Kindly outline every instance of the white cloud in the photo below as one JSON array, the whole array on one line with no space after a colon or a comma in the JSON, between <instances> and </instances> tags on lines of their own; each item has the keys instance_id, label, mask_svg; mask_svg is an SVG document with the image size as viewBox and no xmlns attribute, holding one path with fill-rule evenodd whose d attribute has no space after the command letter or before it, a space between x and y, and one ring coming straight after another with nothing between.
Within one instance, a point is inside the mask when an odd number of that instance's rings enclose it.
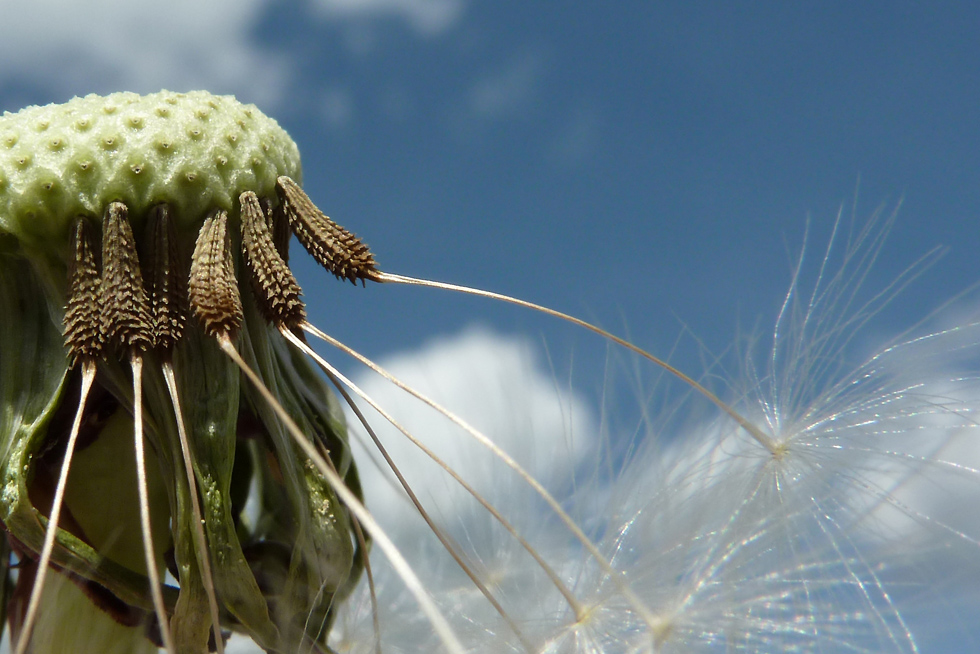
<instances>
[{"instance_id":1,"label":"white cloud","mask_svg":"<svg viewBox=\"0 0 980 654\"><path fill-rule=\"evenodd\" d=\"M35 0L6 8L0 26L0 82L23 81L63 99L92 92L129 90L146 93L166 88L174 90L205 89L222 93L234 93L245 100L271 106L280 98L288 80L288 61L282 56L265 51L255 43L259 17L268 0L171 0L165 3L135 2L131 0L92 0L82 3L71 0Z\"/></svg>"},{"instance_id":2,"label":"white cloud","mask_svg":"<svg viewBox=\"0 0 980 654\"><path fill-rule=\"evenodd\" d=\"M354 100L353 95L349 89L341 87L330 87L322 92L320 102L322 119L327 126L335 130L340 130L348 126L353 118L354 112Z\"/></svg>"},{"instance_id":3,"label":"white cloud","mask_svg":"<svg viewBox=\"0 0 980 654\"><path fill-rule=\"evenodd\" d=\"M598 112L588 106L576 106L555 121L555 131L551 138L548 151L548 158L554 165L569 168L585 163L601 143L602 130Z\"/></svg>"},{"instance_id":4,"label":"white cloud","mask_svg":"<svg viewBox=\"0 0 980 654\"><path fill-rule=\"evenodd\" d=\"M432 36L440 34L454 26L462 16L465 0L316 0L315 5L326 18L333 19L381 19L392 18L404 21L418 33L424 36Z\"/></svg>"},{"instance_id":5,"label":"white cloud","mask_svg":"<svg viewBox=\"0 0 980 654\"><path fill-rule=\"evenodd\" d=\"M500 67L491 71L472 85L469 94L470 108L476 116L486 118L499 118L512 116L526 109L533 100L538 84L546 69L544 57L537 53L526 53L513 58Z\"/></svg>"},{"instance_id":6,"label":"white cloud","mask_svg":"<svg viewBox=\"0 0 980 654\"><path fill-rule=\"evenodd\" d=\"M398 355L380 363L391 373L462 417L547 483L549 473L565 481L587 452L596 450L596 424L587 402L554 380L551 372L541 367L527 342L472 329L456 337L438 341L414 353ZM521 485L500 483L501 476L511 474L484 448L431 409L372 373L363 373L354 381L428 446L433 449L481 492L491 495L501 488ZM466 521L472 506L466 493L393 427L369 410L364 413L421 500L439 517ZM359 456L359 470L368 505L387 529L420 528L416 515L390 473ZM479 509L471 518L485 522L487 514ZM348 416L353 430L363 432L355 418ZM369 445L371 459L381 459ZM355 445L357 456L365 452Z\"/></svg>"}]
</instances>

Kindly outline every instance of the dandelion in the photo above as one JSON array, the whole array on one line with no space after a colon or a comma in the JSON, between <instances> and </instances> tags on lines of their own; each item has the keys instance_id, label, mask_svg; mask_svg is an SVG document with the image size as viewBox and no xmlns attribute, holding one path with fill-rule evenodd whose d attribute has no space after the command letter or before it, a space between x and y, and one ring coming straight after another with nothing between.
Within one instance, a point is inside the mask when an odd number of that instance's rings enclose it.
<instances>
[{"instance_id":1,"label":"dandelion","mask_svg":"<svg viewBox=\"0 0 980 654\"><path fill-rule=\"evenodd\" d=\"M3 366L11 396L5 403L3 522L19 561L10 622L18 653L27 651L38 629L50 566L63 573L117 622L143 631L149 642L173 651L223 650L223 628L244 633L268 652L323 648L337 606L355 585L371 541L389 557L446 648L459 652L462 646L414 573L364 508L339 409L329 391L300 355L310 355L334 381L356 388L306 344L304 332L344 347L308 323L298 287L287 264L289 232L329 271L341 279L419 284L425 281L380 272L365 244L321 213L300 188L297 147L274 121L230 98L161 92L88 97L4 116L1 128L9 153L1 172L6 315ZM90 464L85 453L111 445L111 452L99 452L96 477L135 477L127 487L90 483L71 471ZM471 568L459 559L460 566L524 644L524 635ZM520 474L595 554L595 548L536 479ZM518 472L518 464L475 429L465 431ZM105 509L107 495L134 496L134 508ZM175 576L177 588L161 583L165 567ZM22 383L28 373L41 375L38 383Z\"/></svg>"},{"instance_id":2,"label":"dandelion","mask_svg":"<svg viewBox=\"0 0 980 654\"><path fill-rule=\"evenodd\" d=\"M85 97L0 118L0 475L0 512L13 565L8 617L16 652L80 651L83 632L97 651L224 651L227 632L241 633L265 651L640 652L739 650L920 651L907 609L923 558L897 553L901 542L921 554L944 547L975 567L980 530L954 503L976 494L980 473L970 460L976 378L952 370L947 355L975 349L974 324L901 341L849 370L840 355L856 330L907 281L904 277L863 303L859 291L880 249L890 218L847 235L839 267L833 269L840 222L808 296L796 272L763 366L747 356L742 387L727 401L696 379L618 337L568 315L500 294L383 272L364 242L323 214L302 190L297 146L273 120L229 97L162 92ZM652 432L632 455L594 463L583 480L563 478L547 462L578 475L595 447L590 420L568 413L585 438L532 441L542 430L504 446L448 409L419 382L410 384L311 325L288 263L292 235L325 269L342 280L429 286L488 297L546 313L611 339L677 379L717 415L680 423L680 408L646 424ZM351 355L413 404L446 419L448 451L432 443L370 382L354 383L308 346L312 335ZM313 363L337 389L380 470L363 491L340 404ZM383 527L361 501L383 483L405 501ZM408 442L427 464L412 460L396 442ZM389 563L367 555L381 549Z\"/></svg>"},{"instance_id":3,"label":"dandelion","mask_svg":"<svg viewBox=\"0 0 980 654\"><path fill-rule=\"evenodd\" d=\"M41 608L49 562L88 595L96 621L102 611L144 636L144 649L160 643L169 651L223 650L221 627L243 632L272 652L314 646L328 629L334 604L347 594L360 573L367 539L354 537L350 507L361 496L339 409L324 384L268 325L269 311L293 319L303 316L297 289L272 240L282 247L283 223L305 197L292 180L300 175L297 147L276 124L251 107L205 93L163 93L142 97L132 94L78 98L64 105L32 108L3 116L0 173L3 329L3 522L20 560L10 618L17 651L26 651L33 634L58 631ZM128 487L80 479L79 467L102 479L127 479ZM238 289L246 275L258 291L276 294L272 299ZM160 583L168 566L179 583L179 590ZM248 224L244 237L230 235L228 225ZM258 508L246 517L241 505L251 498ZM343 233L332 237L358 255ZM240 378L240 366L255 380L251 386ZM232 251L232 241L244 244L244 255ZM333 271L351 275L339 261ZM274 409L260 393L274 396Z\"/></svg>"}]
</instances>

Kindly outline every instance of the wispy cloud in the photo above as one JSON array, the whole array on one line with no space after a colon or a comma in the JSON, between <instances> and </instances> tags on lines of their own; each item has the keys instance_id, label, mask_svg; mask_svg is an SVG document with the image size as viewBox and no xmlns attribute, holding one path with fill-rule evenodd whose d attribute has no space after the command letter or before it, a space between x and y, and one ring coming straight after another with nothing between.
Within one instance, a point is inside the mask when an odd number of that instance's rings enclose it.
<instances>
[{"instance_id":1,"label":"wispy cloud","mask_svg":"<svg viewBox=\"0 0 980 654\"><path fill-rule=\"evenodd\" d=\"M242 98L268 106L277 103L289 80L288 58L264 49L257 43L258 24L267 0L174 0L164 3L134 3L127 0L96 0L80 3L69 0L38 0L6 9L0 28L0 83L28 87L32 92L58 100L87 93L126 90L146 93L166 88L177 90L204 88L215 92L233 93Z\"/></svg>"},{"instance_id":2,"label":"wispy cloud","mask_svg":"<svg viewBox=\"0 0 980 654\"><path fill-rule=\"evenodd\" d=\"M585 162L601 144L602 126L599 112L593 107L585 104L572 107L555 121L554 132L551 137L548 148L548 160L554 165L566 168L572 168Z\"/></svg>"},{"instance_id":3,"label":"wispy cloud","mask_svg":"<svg viewBox=\"0 0 980 654\"><path fill-rule=\"evenodd\" d=\"M494 119L510 117L524 110L533 102L540 81L546 70L545 58L539 53L532 52L516 55L498 67L488 72L474 82L469 91L469 104L472 111L477 117Z\"/></svg>"},{"instance_id":4,"label":"wispy cloud","mask_svg":"<svg viewBox=\"0 0 980 654\"><path fill-rule=\"evenodd\" d=\"M421 36L433 36L443 33L456 25L460 19L466 4L464 0L316 0L314 6L318 8L322 15L330 19L390 19L401 20Z\"/></svg>"},{"instance_id":5,"label":"wispy cloud","mask_svg":"<svg viewBox=\"0 0 980 654\"><path fill-rule=\"evenodd\" d=\"M333 130L342 130L350 124L354 116L355 105L353 95L349 89L339 86L333 86L326 89L321 93L320 104L320 115L324 123Z\"/></svg>"}]
</instances>

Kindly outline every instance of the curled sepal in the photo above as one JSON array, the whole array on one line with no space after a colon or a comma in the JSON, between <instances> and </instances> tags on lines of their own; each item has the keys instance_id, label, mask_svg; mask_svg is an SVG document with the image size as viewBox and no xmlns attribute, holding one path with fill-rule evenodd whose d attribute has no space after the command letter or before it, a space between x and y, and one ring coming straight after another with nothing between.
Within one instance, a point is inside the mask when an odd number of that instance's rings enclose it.
<instances>
[{"instance_id":1,"label":"curled sepal","mask_svg":"<svg viewBox=\"0 0 980 654\"><path fill-rule=\"evenodd\" d=\"M17 257L0 254L0 316L18 316L19 320L0 320L0 406L5 407L0 413L0 461L3 466L4 489L21 489L24 485L23 472L17 469L18 459L29 444L37 445L55 409L67 372L67 364L61 333L56 329L50 308L43 300L44 290L32 266L26 261ZM18 491L0 494L5 523L14 506L27 499Z\"/></svg>"}]
</instances>

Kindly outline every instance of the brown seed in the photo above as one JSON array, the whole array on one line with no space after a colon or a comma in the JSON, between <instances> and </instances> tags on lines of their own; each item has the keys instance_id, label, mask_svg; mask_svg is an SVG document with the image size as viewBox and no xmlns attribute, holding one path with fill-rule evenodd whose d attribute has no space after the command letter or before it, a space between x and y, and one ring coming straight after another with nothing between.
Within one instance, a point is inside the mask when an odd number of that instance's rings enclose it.
<instances>
[{"instance_id":1,"label":"brown seed","mask_svg":"<svg viewBox=\"0 0 980 654\"><path fill-rule=\"evenodd\" d=\"M300 297L301 290L292 273L277 251L267 224L267 217L255 192L247 191L240 195L241 215L242 245L246 266L259 309L267 320L278 326L283 324L289 328L297 327L306 320L305 307Z\"/></svg>"},{"instance_id":2,"label":"brown seed","mask_svg":"<svg viewBox=\"0 0 980 654\"><path fill-rule=\"evenodd\" d=\"M155 349L161 353L169 353L180 339L185 324L188 309L187 288L187 275L180 259L171 208L165 203L154 207L149 214L146 238L148 246L144 257L151 310L151 320Z\"/></svg>"},{"instance_id":3,"label":"brown seed","mask_svg":"<svg viewBox=\"0 0 980 654\"><path fill-rule=\"evenodd\" d=\"M128 219L128 210L125 204L113 201L106 209L103 224L103 270L102 287L103 309L103 329L105 341L108 345L124 352L140 352L148 350L152 345L149 304L143 283L135 241Z\"/></svg>"},{"instance_id":4,"label":"brown seed","mask_svg":"<svg viewBox=\"0 0 980 654\"><path fill-rule=\"evenodd\" d=\"M242 325L243 311L233 264L231 243L227 228L228 216L224 210L215 210L206 219L200 231L192 258L188 288L189 301L194 313L202 323L207 334L214 337L227 336L232 337Z\"/></svg>"},{"instance_id":5,"label":"brown seed","mask_svg":"<svg viewBox=\"0 0 980 654\"><path fill-rule=\"evenodd\" d=\"M377 265L367 245L351 233L331 220L320 211L295 181L285 175L277 179L277 191L283 211L301 244L322 266L339 278L353 281L371 279L377 281Z\"/></svg>"},{"instance_id":6,"label":"brown seed","mask_svg":"<svg viewBox=\"0 0 980 654\"><path fill-rule=\"evenodd\" d=\"M289 222L284 213L282 202L273 206L269 198L260 198L260 202L263 211L266 217L266 222L272 235L273 242L280 257L288 266L289 258L289 241L292 235L290 228Z\"/></svg>"},{"instance_id":7,"label":"brown seed","mask_svg":"<svg viewBox=\"0 0 980 654\"><path fill-rule=\"evenodd\" d=\"M64 321L65 343L73 366L84 361L97 359L101 356L103 343L100 306L101 302L101 281L98 267L96 250L92 241L91 228L86 218L78 217L73 226L71 247L72 253L68 268L69 291Z\"/></svg>"}]
</instances>

